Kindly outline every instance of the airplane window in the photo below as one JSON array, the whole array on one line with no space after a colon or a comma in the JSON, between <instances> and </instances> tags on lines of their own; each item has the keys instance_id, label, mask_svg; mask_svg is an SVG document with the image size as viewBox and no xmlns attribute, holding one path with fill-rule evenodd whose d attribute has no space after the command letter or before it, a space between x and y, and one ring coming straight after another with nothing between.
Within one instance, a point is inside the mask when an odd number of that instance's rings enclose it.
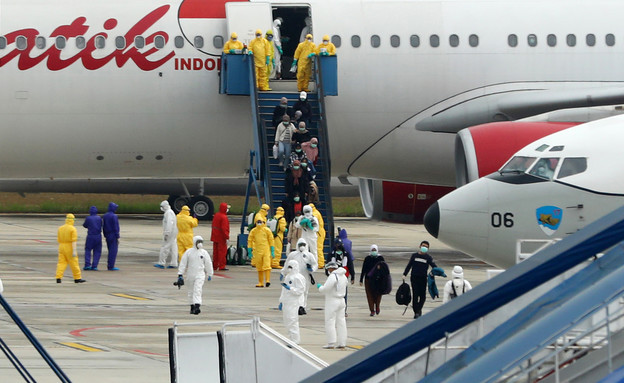
<instances>
[{"instance_id":1,"label":"airplane window","mask_svg":"<svg viewBox=\"0 0 624 383\"><path fill-rule=\"evenodd\" d=\"M554 146L549 150L550 152L561 151L563 150L565 146L561 145L557 145L559 146Z\"/></svg>"},{"instance_id":2,"label":"airplane window","mask_svg":"<svg viewBox=\"0 0 624 383\"><path fill-rule=\"evenodd\" d=\"M106 40L104 36L100 35L99 35L95 37L95 47L98 49L104 49L106 44Z\"/></svg>"},{"instance_id":3,"label":"airplane window","mask_svg":"<svg viewBox=\"0 0 624 383\"><path fill-rule=\"evenodd\" d=\"M546 150L549 146L550 145L544 144L542 145L537 148L536 147L536 151L542 152Z\"/></svg>"},{"instance_id":4,"label":"airplane window","mask_svg":"<svg viewBox=\"0 0 624 383\"><path fill-rule=\"evenodd\" d=\"M390 43L392 47L396 47L395 48L400 46L400 37L397 35L392 35L390 38Z\"/></svg>"},{"instance_id":5,"label":"airplane window","mask_svg":"<svg viewBox=\"0 0 624 383\"><path fill-rule=\"evenodd\" d=\"M16 45L18 50L25 50L27 47L27 40L25 36L18 36L16 39Z\"/></svg>"},{"instance_id":6,"label":"airplane window","mask_svg":"<svg viewBox=\"0 0 624 383\"><path fill-rule=\"evenodd\" d=\"M164 48L165 44L165 39L163 36L159 35L156 35L154 39L154 44L157 49L160 49Z\"/></svg>"},{"instance_id":7,"label":"airplane window","mask_svg":"<svg viewBox=\"0 0 624 383\"><path fill-rule=\"evenodd\" d=\"M592 47L595 46L596 40L595 35L593 34L587 34L586 37L586 43L587 45Z\"/></svg>"},{"instance_id":8,"label":"airplane window","mask_svg":"<svg viewBox=\"0 0 624 383\"><path fill-rule=\"evenodd\" d=\"M135 36L134 40L134 44L137 49L141 49L145 47L145 38L142 36Z\"/></svg>"},{"instance_id":9,"label":"airplane window","mask_svg":"<svg viewBox=\"0 0 624 383\"><path fill-rule=\"evenodd\" d=\"M195 36L194 39L194 44L195 48L199 49L203 48L204 44L204 40L202 36Z\"/></svg>"},{"instance_id":10,"label":"airplane window","mask_svg":"<svg viewBox=\"0 0 624 383\"><path fill-rule=\"evenodd\" d=\"M410 38L410 45L413 47L419 47L420 43L420 39L418 35L411 35Z\"/></svg>"},{"instance_id":11,"label":"airplane window","mask_svg":"<svg viewBox=\"0 0 624 383\"><path fill-rule=\"evenodd\" d=\"M557 43L557 40L556 35L552 34L549 34L547 37L547 42L548 46L553 47L555 47Z\"/></svg>"},{"instance_id":12,"label":"airplane window","mask_svg":"<svg viewBox=\"0 0 624 383\"><path fill-rule=\"evenodd\" d=\"M478 35L474 34L471 34L469 37L469 45L472 47L477 47L479 44L479 39Z\"/></svg>"},{"instance_id":13,"label":"airplane window","mask_svg":"<svg viewBox=\"0 0 624 383\"><path fill-rule=\"evenodd\" d=\"M542 178L552 180L556 168L560 158L540 158L536 163L529 172L529 174Z\"/></svg>"},{"instance_id":14,"label":"airplane window","mask_svg":"<svg viewBox=\"0 0 624 383\"><path fill-rule=\"evenodd\" d=\"M84 36L77 36L76 39L75 44L76 42L76 48L80 49L81 50L85 48L86 46L86 38L85 40Z\"/></svg>"},{"instance_id":15,"label":"airplane window","mask_svg":"<svg viewBox=\"0 0 624 383\"><path fill-rule=\"evenodd\" d=\"M537 36L534 34L529 34L527 37L527 41L529 46L534 47L537 45Z\"/></svg>"},{"instance_id":16,"label":"airplane window","mask_svg":"<svg viewBox=\"0 0 624 383\"><path fill-rule=\"evenodd\" d=\"M615 36L612 34L607 34L605 37L605 42L607 46L611 46L610 47L615 45Z\"/></svg>"},{"instance_id":17,"label":"airplane window","mask_svg":"<svg viewBox=\"0 0 624 383\"><path fill-rule=\"evenodd\" d=\"M576 45L576 36L573 34L568 34L566 39L567 43L568 46L573 47Z\"/></svg>"},{"instance_id":18,"label":"airplane window","mask_svg":"<svg viewBox=\"0 0 624 383\"><path fill-rule=\"evenodd\" d=\"M55 44L56 48L60 50L65 48L66 46L66 38L63 36L57 36L55 40Z\"/></svg>"},{"instance_id":19,"label":"airplane window","mask_svg":"<svg viewBox=\"0 0 624 383\"><path fill-rule=\"evenodd\" d=\"M457 47L459 44L459 39L458 35L454 34L453 34L449 36L449 45L452 47Z\"/></svg>"},{"instance_id":20,"label":"airplane window","mask_svg":"<svg viewBox=\"0 0 624 383\"><path fill-rule=\"evenodd\" d=\"M357 48L361 46L361 40L359 36L358 35L354 35L351 37L351 41L352 47Z\"/></svg>"},{"instance_id":21,"label":"airplane window","mask_svg":"<svg viewBox=\"0 0 624 383\"><path fill-rule=\"evenodd\" d=\"M371 46L375 48L378 48L380 45L380 37L377 35L372 35L371 38Z\"/></svg>"},{"instance_id":22,"label":"airplane window","mask_svg":"<svg viewBox=\"0 0 624 383\"><path fill-rule=\"evenodd\" d=\"M430 36L430 43L431 47L439 47L440 43L440 41L439 36L434 34Z\"/></svg>"},{"instance_id":23,"label":"airplane window","mask_svg":"<svg viewBox=\"0 0 624 383\"><path fill-rule=\"evenodd\" d=\"M215 48L219 49L223 48L224 44L224 40L222 36L214 36L213 39L213 44Z\"/></svg>"},{"instance_id":24,"label":"airplane window","mask_svg":"<svg viewBox=\"0 0 624 383\"><path fill-rule=\"evenodd\" d=\"M116 48L120 50L125 48L126 46L126 42L125 37L121 36L117 36L115 39L115 44Z\"/></svg>"},{"instance_id":25,"label":"airplane window","mask_svg":"<svg viewBox=\"0 0 624 383\"><path fill-rule=\"evenodd\" d=\"M176 48L183 48L184 44L184 38L181 36L175 36L174 40L174 44Z\"/></svg>"},{"instance_id":26,"label":"airplane window","mask_svg":"<svg viewBox=\"0 0 624 383\"><path fill-rule=\"evenodd\" d=\"M536 157L519 156L515 156L505 164L499 171L501 174L510 173L523 173L536 161Z\"/></svg>"},{"instance_id":27,"label":"airplane window","mask_svg":"<svg viewBox=\"0 0 624 383\"><path fill-rule=\"evenodd\" d=\"M508 45L511 47L516 47L518 44L518 39L517 35L513 34L510 34L508 37Z\"/></svg>"},{"instance_id":28,"label":"airplane window","mask_svg":"<svg viewBox=\"0 0 624 383\"><path fill-rule=\"evenodd\" d=\"M7 44L7 41L5 37L4 36L0 36L0 49L5 49Z\"/></svg>"},{"instance_id":29,"label":"airplane window","mask_svg":"<svg viewBox=\"0 0 624 383\"><path fill-rule=\"evenodd\" d=\"M587 168L587 158L565 158L560 169L558 174L557 179L565 178L566 177L584 172Z\"/></svg>"},{"instance_id":30,"label":"airplane window","mask_svg":"<svg viewBox=\"0 0 624 383\"><path fill-rule=\"evenodd\" d=\"M36 39L35 44L37 48L41 49L45 49L46 45L46 41L45 37L41 36L37 36Z\"/></svg>"},{"instance_id":31,"label":"airplane window","mask_svg":"<svg viewBox=\"0 0 624 383\"><path fill-rule=\"evenodd\" d=\"M334 47L339 48L341 45L341 37L338 35L333 35L331 38L331 42L336 46Z\"/></svg>"}]
</instances>

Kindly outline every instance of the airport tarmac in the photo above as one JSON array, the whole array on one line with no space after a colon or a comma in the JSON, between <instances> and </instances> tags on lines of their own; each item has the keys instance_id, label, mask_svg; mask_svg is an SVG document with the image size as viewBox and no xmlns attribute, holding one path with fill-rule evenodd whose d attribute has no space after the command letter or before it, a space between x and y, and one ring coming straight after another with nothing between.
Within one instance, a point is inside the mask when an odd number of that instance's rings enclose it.
<instances>
[{"instance_id":1,"label":"airport tarmac","mask_svg":"<svg viewBox=\"0 0 624 383\"><path fill-rule=\"evenodd\" d=\"M87 283L75 284L68 267L62 283L57 285L54 277L57 261L56 229L64 223L64 215L0 215L0 276L4 285L4 297L68 377L75 382L170 382L167 329L175 322L182 323L250 319L254 316L283 335L287 335L282 324L282 314L277 309L280 287L277 269L272 271L270 288L255 288L257 274L251 266L229 266L229 270L217 272L213 280L204 285L202 312L199 316L190 315L186 287L181 290L171 284L177 279L177 270L155 268L162 237L161 216L120 216L121 237L117 262L120 271L107 271L105 243L98 271L82 271ZM449 248L430 236L422 225L375 222L359 218L337 218L334 225L346 228L354 245L356 283L348 288L348 346L346 350L324 350L325 339L322 295L312 288L309 297L308 314L300 317L301 346L328 363L333 363L413 320L411 306L403 316L405 306L396 305L394 296L410 254L416 251L421 239L431 242L430 252L436 263L450 275L453 265L458 264L464 267L466 278L475 286L485 280L487 271L491 266ZM370 317L364 290L358 283L363 259L374 242L392 269L393 291L382 299L380 316ZM0 309L0 335L38 382L58 382L57 378L6 313ZM4 356L0 354L0 375L3 382L21 381L21 377ZM79 259L82 267L84 258L82 252L86 231L81 225L85 216L77 216ZM204 236L207 251L211 252L210 222L201 222L194 234ZM241 221L234 217L231 221L231 242L235 244ZM432 302L429 296L424 308L425 313L441 305L441 297ZM326 276L321 270L315 274L317 282L324 282ZM448 279L437 278L439 291ZM242 369L248 361L240 360Z\"/></svg>"}]
</instances>

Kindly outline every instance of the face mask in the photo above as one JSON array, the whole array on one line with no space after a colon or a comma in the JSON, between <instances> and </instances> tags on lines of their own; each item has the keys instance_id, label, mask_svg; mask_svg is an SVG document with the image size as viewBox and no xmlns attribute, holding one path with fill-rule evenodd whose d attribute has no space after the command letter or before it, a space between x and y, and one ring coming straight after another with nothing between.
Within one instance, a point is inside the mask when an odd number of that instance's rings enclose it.
<instances>
[{"instance_id":1,"label":"face mask","mask_svg":"<svg viewBox=\"0 0 624 383\"><path fill-rule=\"evenodd\" d=\"M300 101L304 101L307 99L305 98L300 98Z\"/></svg>"},{"instance_id":2,"label":"face mask","mask_svg":"<svg viewBox=\"0 0 624 383\"><path fill-rule=\"evenodd\" d=\"M260 226L264 223L260 222L257 222L256 225L258 226Z\"/></svg>"},{"instance_id":3,"label":"face mask","mask_svg":"<svg viewBox=\"0 0 624 383\"><path fill-rule=\"evenodd\" d=\"M256 35L256 38L260 38L262 36L260 35Z\"/></svg>"},{"instance_id":4,"label":"face mask","mask_svg":"<svg viewBox=\"0 0 624 383\"><path fill-rule=\"evenodd\" d=\"M237 41L237 38L232 38L232 41Z\"/></svg>"},{"instance_id":5,"label":"face mask","mask_svg":"<svg viewBox=\"0 0 624 383\"><path fill-rule=\"evenodd\" d=\"M420 249L420 250L422 253L426 253L428 252L428 248L424 246L423 245Z\"/></svg>"},{"instance_id":6,"label":"face mask","mask_svg":"<svg viewBox=\"0 0 624 383\"><path fill-rule=\"evenodd\" d=\"M289 122L285 121L283 123L284 126L288 126L289 124Z\"/></svg>"},{"instance_id":7,"label":"face mask","mask_svg":"<svg viewBox=\"0 0 624 383\"><path fill-rule=\"evenodd\" d=\"M307 129L305 127L301 128L300 126L299 131L301 132L303 132Z\"/></svg>"},{"instance_id":8,"label":"face mask","mask_svg":"<svg viewBox=\"0 0 624 383\"><path fill-rule=\"evenodd\" d=\"M226 209L226 213L228 213L230 209L228 209L230 208Z\"/></svg>"},{"instance_id":9,"label":"face mask","mask_svg":"<svg viewBox=\"0 0 624 383\"><path fill-rule=\"evenodd\" d=\"M312 42L312 39L307 39L308 42Z\"/></svg>"},{"instance_id":10,"label":"face mask","mask_svg":"<svg viewBox=\"0 0 624 383\"><path fill-rule=\"evenodd\" d=\"M307 163L303 163L300 165L304 168L307 168Z\"/></svg>"},{"instance_id":11,"label":"face mask","mask_svg":"<svg viewBox=\"0 0 624 383\"><path fill-rule=\"evenodd\" d=\"M267 39L268 40L270 41L274 38L272 36L268 36Z\"/></svg>"},{"instance_id":12,"label":"face mask","mask_svg":"<svg viewBox=\"0 0 624 383\"><path fill-rule=\"evenodd\" d=\"M294 197L294 201L297 202L299 202L300 201L300 197Z\"/></svg>"},{"instance_id":13,"label":"face mask","mask_svg":"<svg viewBox=\"0 0 624 383\"><path fill-rule=\"evenodd\" d=\"M371 251L370 254L372 256L377 256L378 254L378 252L376 251Z\"/></svg>"},{"instance_id":14,"label":"face mask","mask_svg":"<svg viewBox=\"0 0 624 383\"><path fill-rule=\"evenodd\" d=\"M202 242L198 242L196 246L198 248L196 249L201 249L203 248L203 244Z\"/></svg>"},{"instance_id":15,"label":"face mask","mask_svg":"<svg viewBox=\"0 0 624 383\"><path fill-rule=\"evenodd\" d=\"M299 170L300 167L298 166L293 166L294 171L295 170Z\"/></svg>"},{"instance_id":16,"label":"face mask","mask_svg":"<svg viewBox=\"0 0 624 383\"><path fill-rule=\"evenodd\" d=\"M316 144L312 144L310 145L312 148L316 148L318 146Z\"/></svg>"},{"instance_id":17,"label":"face mask","mask_svg":"<svg viewBox=\"0 0 624 383\"><path fill-rule=\"evenodd\" d=\"M304 252L306 247L305 246L305 245L301 246L300 245L299 250L300 252Z\"/></svg>"},{"instance_id":18,"label":"face mask","mask_svg":"<svg viewBox=\"0 0 624 383\"><path fill-rule=\"evenodd\" d=\"M296 149L295 151L298 153L299 153L303 150L301 149Z\"/></svg>"},{"instance_id":19,"label":"face mask","mask_svg":"<svg viewBox=\"0 0 624 383\"><path fill-rule=\"evenodd\" d=\"M341 251L336 251L337 256L338 255L342 255L344 253Z\"/></svg>"},{"instance_id":20,"label":"face mask","mask_svg":"<svg viewBox=\"0 0 624 383\"><path fill-rule=\"evenodd\" d=\"M287 108L287 104L281 104L279 105L283 108Z\"/></svg>"}]
</instances>

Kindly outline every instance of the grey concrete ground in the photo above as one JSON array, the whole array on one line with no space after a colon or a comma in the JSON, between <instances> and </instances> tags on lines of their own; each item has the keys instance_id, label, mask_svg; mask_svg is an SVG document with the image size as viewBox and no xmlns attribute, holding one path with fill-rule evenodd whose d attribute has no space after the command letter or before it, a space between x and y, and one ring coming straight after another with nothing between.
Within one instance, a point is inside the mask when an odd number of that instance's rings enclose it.
<instances>
[{"instance_id":1,"label":"grey concrete ground","mask_svg":"<svg viewBox=\"0 0 624 383\"><path fill-rule=\"evenodd\" d=\"M106 271L106 249L103 254L98 271L83 271L84 284L74 284L68 268L62 284L55 283L54 275L57 261L56 230L65 221L63 216L46 216L0 215L0 277L4 284L6 299L72 381L121 382L169 382L169 368L167 330L174 322L225 321L247 319L257 315L266 324L285 335L281 313L277 308L280 290L277 270L273 271L271 288L255 288L257 273L249 266L233 266L227 271L218 272L211 282L204 284L204 303L200 316L189 315L186 289L179 290L171 284L176 280L177 271L156 269L152 265L157 260L161 237L161 216L137 216L120 218L122 235L117 265L121 271ZM454 264L464 266L466 277L474 286L483 281L488 265L445 247L430 236L422 226L369 221L364 219L336 219L336 225L346 228L354 243L356 283L348 289L348 348L344 350L324 350L323 297L313 288L310 293L308 315L300 317L302 346L330 364L411 321L413 316L411 307L403 317L404 306L395 304L394 294L409 256L423 239L431 241L431 253L438 264L449 274ZM391 269L394 288L390 295L383 296L380 316L370 317L363 288L357 283L363 259L372 243L378 244ZM4 311L0 309L0 336L21 360L38 382L54 382L58 380ZM0 380L4 382L22 381L20 376L0 353ZM202 223L194 232L208 240L210 236L210 223ZM83 247L86 231L81 226L83 217L78 216L76 222L79 234L79 249ZM424 311L428 312L441 304L441 299L427 300ZM233 244L240 224L234 217L231 221ZM317 281L324 282L324 273L317 272ZM442 278L437 281L441 290L446 280Z\"/></svg>"}]
</instances>

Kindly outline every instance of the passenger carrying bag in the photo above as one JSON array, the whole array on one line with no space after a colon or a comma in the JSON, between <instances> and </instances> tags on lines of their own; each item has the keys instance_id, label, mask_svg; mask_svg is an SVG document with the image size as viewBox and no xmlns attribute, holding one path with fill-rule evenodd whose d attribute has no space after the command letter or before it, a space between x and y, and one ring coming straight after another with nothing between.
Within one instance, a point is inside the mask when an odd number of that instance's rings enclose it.
<instances>
[{"instance_id":1,"label":"passenger carrying bag","mask_svg":"<svg viewBox=\"0 0 624 383\"><path fill-rule=\"evenodd\" d=\"M403 282L398 289L396 295L396 300L397 304L401 305L405 305L406 307L402 315L404 315L412 300L410 287L407 283Z\"/></svg>"}]
</instances>

